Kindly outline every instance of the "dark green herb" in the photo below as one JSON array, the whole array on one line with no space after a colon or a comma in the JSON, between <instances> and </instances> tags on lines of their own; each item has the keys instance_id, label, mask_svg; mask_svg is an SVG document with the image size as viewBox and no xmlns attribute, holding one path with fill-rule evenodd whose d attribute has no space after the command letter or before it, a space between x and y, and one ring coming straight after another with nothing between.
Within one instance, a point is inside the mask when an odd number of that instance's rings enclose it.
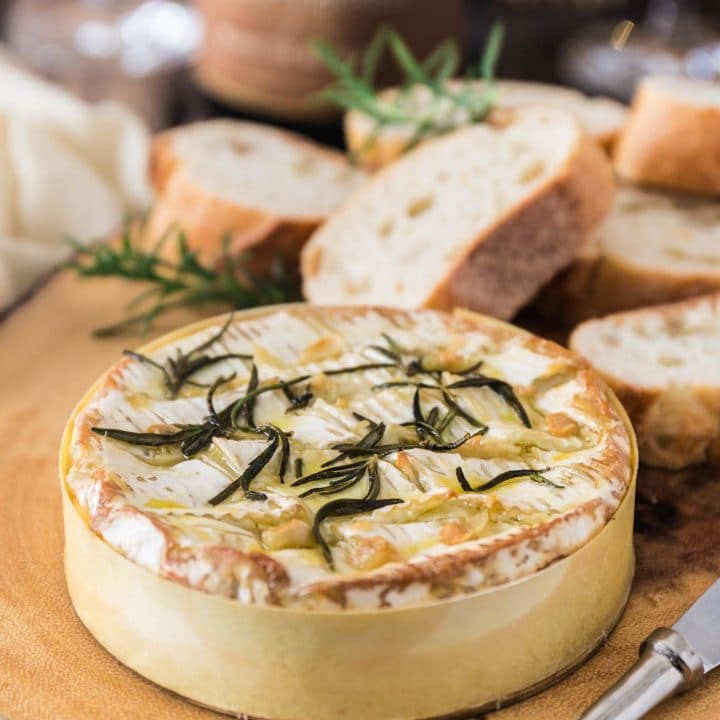
<instances>
[{"instance_id":1,"label":"dark green herb","mask_svg":"<svg viewBox=\"0 0 720 720\"><path fill-rule=\"evenodd\" d=\"M299 290L287 275L281 265L275 265L267 279L255 276L248 270L244 256L233 256L230 251L228 237L223 241L223 255L219 269L201 262L194 251L190 249L183 232L176 232L176 260L170 260L160 253L164 239L151 250L142 249L139 239L142 228L128 225L117 248L109 243L88 247L72 239L67 240L76 252L76 258L67 265L83 277L117 277L148 285L147 289L129 303L128 310L136 309L140 305L143 309L116 323L97 329L94 334L99 337L109 336L134 328L139 328L143 334L148 332L157 318L172 308L188 306L202 306L212 303L224 303L236 309L301 300Z\"/></svg>"},{"instance_id":2,"label":"dark green herb","mask_svg":"<svg viewBox=\"0 0 720 720\"><path fill-rule=\"evenodd\" d=\"M280 442L280 460L278 474L281 484L284 484L290 457L291 451L289 440L289 435L280 428L274 427Z\"/></svg>"},{"instance_id":3,"label":"dark green herb","mask_svg":"<svg viewBox=\"0 0 720 720\"><path fill-rule=\"evenodd\" d=\"M463 491L468 492L474 491L470 485L461 467L458 466L456 469L456 476L459 483Z\"/></svg>"},{"instance_id":4,"label":"dark green herb","mask_svg":"<svg viewBox=\"0 0 720 720\"><path fill-rule=\"evenodd\" d=\"M246 395L248 399L242 406L242 412L249 427L255 427L254 412L257 396L253 394L257 390L259 382L257 367L253 361L250 376L246 390Z\"/></svg>"},{"instance_id":5,"label":"dark green herb","mask_svg":"<svg viewBox=\"0 0 720 720\"><path fill-rule=\"evenodd\" d=\"M372 421L368 421L370 424L370 430L352 447L368 450L376 446L385 433L386 427L384 423L375 423ZM333 465L343 460L348 456L342 452L335 457L323 463L322 467Z\"/></svg>"},{"instance_id":6,"label":"dark green herb","mask_svg":"<svg viewBox=\"0 0 720 720\"><path fill-rule=\"evenodd\" d=\"M234 359L243 360L253 359L251 355L235 353L229 353L213 356L209 356L203 353L220 341L231 324L233 316L231 315L221 329L213 336L188 352L183 353L178 349L175 357L169 357L164 366L144 355L130 350L123 350L124 354L160 370L170 397L175 397L180 390L186 383L198 387L208 387L202 384L192 381L191 377L200 370L221 362Z\"/></svg>"},{"instance_id":7,"label":"dark green herb","mask_svg":"<svg viewBox=\"0 0 720 720\"><path fill-rule=\"evenodd\" d=\"M537 483L551 486L558 489L563 489L564 486L553 482L543 475L549 468L538 470L528 468L505 471L486 482L475 488L472 488L464 475L462 470L459 466L456 470L456 475L461 486L466 492L484 492L494 488L503 483L516 479L523 478L527 478Z\"/></svg>"},{"instance_id":8,"label":"dark green herb","mask_svg":"<svg viewBox=\"0 0 720 720\"><path fill-rule=\"evenodd\" d=\"M250 490L250 484L272 459L279 445L282 445L279 474L283 482L286 469L289 449L287 435L275 426L268 425L258 429L268 438L268 444L260 453L251 460L241 475L208 501L209 505L218 505L227 499L239 489L243 490L245 498L251 500L264 500L268 497L263 493Z\"/></svg>"},{"instance_id":9,"label":"dark green herb","mask_svg":"<svg viewBox=\"0 0 720 720\"><path fill-rule=\"evenodd\" d=\"M300 486L326 480L332 481L326 485L313 488L302 493L299 497L305 497L315 494L335 494L350 488L360 481L367 471L369 475L370 491L375 492L374 483L379 481L377 473L377 461L395 452L414 449L423 449L435 452L449 452L460 447L473 437L484 434L488 428L483 428L471 434L467 434L455 441L448 443L434 443L424 439L414 443L410 442L389 444L379 444L386 429L383 423L375 424L368 433L357 443L337 443L332 448L339 451L339 455L324 464L319 471L300 477L293 482L292 486ZM350 460L342 465L335 464L345 460Z\"/></svg>"},{"instance_id":10,"label":"dark green herb","mask_svg":"<svg viewBox=\"0 0 720 720\"><path fill-rule=\"evenodd\" d=\"M313 393L308 390L307 391L296 396L291 387L287 385L282 385L281 390L288 400L290 404L285 412L288 413L302 409L308 406L314 397Z\"/></svg>"},{"instance_id":11,"label":"dark green herb","mask_svg":"<svg viewBox=\"0 0 720 720\"><path fill-rule=\"evenodd\" d=\"M396 367L396 363L367 363L349 367L321 371L328 376L334 376L370 370L373 369L383 369Z\"/></svg>"},{"instance_id":12,"label":"dark green herb","mask_svg":"<svg viewBox=\"0 0 720 720\"><path fill-rule=\"evenodd\" d=\"M359 64L343 60L328 43L319 40L314 43L314 50L335 76L336 82L320 94L320 98L348 110L358 110L374 120L375 126L358 154L361 155L372 147L383 127L390 125L406 125L414 131L404 150L409 149L427 136L445 133L457 127L458 122L475 123L484 120L496 100L494 82L495 68L501 49L504 31L502 23L496 23L491 29L478 67L468 69L468 79L479 75L486 81L481 85L470 82L464 83L456 90L447 82L459 71L460 55L458 43L450 38L437 47L422 61L416 58L399 34L388 27L383 27L376 33ZM375 85L376 68L386 50L405 77L399 90L393 97L381 97ZM421 109L406 100L414 86L423 86L429 91L430 99ZM459 121L457 109L462 110L465 117Z\"/></svg>"},{"instance_id":13,"label":"dark green herb","mask_svg":"<svg viewBox=\"0 0 720 720\"><path fill-rule=\"evenodd\" d=\"M326 519L367 513L384 507L404 502L400 498L382 499L374 499L365 498L361 499L340 499L331 501L321 507L316 513L313 524L313 535L316 542L321 548L325 558L329 565L333 567L331 551L321 532L321 525Z\"/></svg>"},{"instance_id":14,"label":"dark green herb","mask_svg":"<svg viewBox=\"0 0 720 720\"><path fill-rule=\"evenodd\" d=\"M510 384L497 378L493 378L483 375L475 375L452 383L447 386L447 389L453 390L463 388L480 388L487 387L507 403L526 427L531 428L529 417Z\"/></svg>"},{"instance_id":15,"label":"dark green herb","mask_svg":"<svg viewBox=\"0 0 720 720\"><path fill-rule=\"evenodd\" d=\"M179 430L168 433L154 433L127 431L109 428L93 427L92 432L130 444L144 446L179 445L183 455L188 458L207 448L215 436L232 437L237 431L254 432L256 428L239 426L238 421L242 416L246 403L264 393L303 382L310 376L303 376L287 381L276 382L261 386L230 403L218 413L214 408L202 424L178 425Z\"/></svg>"}]
</instances>

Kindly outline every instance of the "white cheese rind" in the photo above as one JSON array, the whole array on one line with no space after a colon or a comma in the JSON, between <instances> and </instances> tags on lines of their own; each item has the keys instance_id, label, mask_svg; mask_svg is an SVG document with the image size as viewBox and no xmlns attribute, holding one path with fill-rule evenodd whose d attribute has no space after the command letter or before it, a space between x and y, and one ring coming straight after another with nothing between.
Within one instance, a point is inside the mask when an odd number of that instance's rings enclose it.
<instances>
[{"instance_id":1,"label":"white cheese rind","mask_svg":"<svg viewBox=\"0 0 720 720\"><path fill-rule=\"evenodd\" d=\"M631 478L631 439L596 377L565 350L513 328L475 316L452 316L435 312L312 309L303 307L274 311L258 318L232 324L211 353L252 353L261 382L306 375L315 399L305 410L287 413L288 402L280 391L264 394L255 405L255 424L271 423L292 434L292 449L286 482L280 483L277 453L254 480L251 488L268 496L263 502L244 498L240 491L214 507L207 502L237 477L268 443L261 435L214 439L211 448L189 459L132 446L91 433L91 425L146 432L157 425L200 423L208 412L204 389L187 387L177 399L167 398L158 369L128 358L111 370L75 419L68 484L92 526L112 547L142 566L195 587L248 602L320 609L331 607L381 607L420 604L512 580L535 571L583 545L604 525L623 497ZM295 459L302 458L305 473L313 472L335 455L334 443L359 441L369 428L353 412L387 424L386 443L411 431L401 425L412 420L413 387L373 389L374 385L400 377L395 367L334 376L321 372L386 359L370 346L382 344L385 333L410 354L459 369L483 359L482 372L512 384L532 420L532 429L525 428L508 404L487 388L464 389L457 395L464 410L488 423L488 432L447 453L414 448L379 459L380 498L398 498L404 502L360 515L325 520L321 532L332 553L332 568L310 533L315 512L330 499L362 496L368 479L340 495L299 497L307 487L293 487ZM242 396L250 374L250 361L234 360L204 370L193 379L204 383L235 371L237 381L215 393L216 409ZM461 467L473 488L510 469L543 469L548 485L522 477L482 493L463 493L454 474ZM208 339L223 324L218 322L149 353L159 363ZM450 425L443 438L448 443L476 429L460 417ZM423 413L444 405L439 391L422 391ZM446 385L462 377L447 371L442 378Z\"/></svg>"}]
</instances>

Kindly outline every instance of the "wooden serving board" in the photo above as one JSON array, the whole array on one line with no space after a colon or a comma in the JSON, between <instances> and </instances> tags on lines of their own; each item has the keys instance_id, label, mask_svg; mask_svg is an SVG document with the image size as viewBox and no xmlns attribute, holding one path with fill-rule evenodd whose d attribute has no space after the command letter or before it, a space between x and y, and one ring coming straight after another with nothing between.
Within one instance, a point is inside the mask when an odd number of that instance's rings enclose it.
<instances>
[{"instance_id":1,"label":"wooden serving board","mask_svg":"<svg viewBox=\"0 0 720 720\"><path fill-rule=\"evenodd\" d=\"M94 641L74 614L65 587L62 564L63 539L56 457L63 426L76 401L125 346L140 344L136 336L100 340L90 337L91 329L119 317L124 303L137 289L118 281L81 281L68 274L60 274L0 323L0 602L0 715L10 720L159 720L220 719L215 713L198 708L149 683L120 664ZM640 473L636 531L637 572L626 614L603 648L579 670L549 690L491 716L491 720L572 720L633 663L640 643L653 628L671 624L720 574L720 472L702 468L674 474L644 469ZM692 692L673 700L648 717L656 719L704 720L720 717L720 672ZM170 317L157 332L198 318L189 312Z\"/></svg>"}]
</instances>

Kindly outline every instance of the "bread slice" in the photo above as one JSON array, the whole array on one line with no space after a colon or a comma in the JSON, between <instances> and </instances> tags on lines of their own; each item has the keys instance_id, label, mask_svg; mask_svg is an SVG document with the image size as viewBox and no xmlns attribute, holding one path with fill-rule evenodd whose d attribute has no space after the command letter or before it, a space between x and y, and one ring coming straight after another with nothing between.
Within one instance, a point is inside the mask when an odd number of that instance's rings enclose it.
<instances>
[{"instance_id":1,"label":"bread slice","mask_svg":"<svg viewBox=\"0 0 720 720\"><path fill-rule=\"evenodd\" d=\"M716 82L677 77L653 76L643 79L636 92L627 123L617 142L614 160L617 173L625 179L680 190L686 190L710 194L720 194L720 86Z\"/></svg>"},{"instance_id":2,"label":"bread slice","mask_svg":"<svg viewBox=\"0 0 720 720\"><path fill-rule=\"evenodd\" d=\"M636 311L615 314L602 319L589 321L578 326L570 338L570 348L585 356L611 385L628 412L638 435L641 461L672 470L709 460L716 463L720 460L720 366L717 361L720 354L720 292L698 298Z\"/></svg>"},{"instance_id":3,"label":"bread slice","mask_svg":"<svg viewBox=\"0 0 720 720\"><path fill-rule=\"evenodd\" d=\"M623 104L608 98L590 98L578 91L560 86L548 84L507 80L496 82L495 90L499 107L515 107L539 104L562 108L575 114L589 134L608 149L625 122L627 110ZM351 110L345 114L344 129L347 147L362 166L368 169L377 169L397 158L411 144L415 130L412 126L402 124L386 125L378 132L373 118L358 110ZM405 108L420 118L426 117L432 104L436 111L433 116L433 124L449 127L457 127L468 123L467 112L448 102L438 104L427 87L422 85L414 85L408 91L397 88L384 89L380 94L381 99L400 103ZM450 93L459 94L470 86L479 94L483 91L484 81L451 80L449 84ZM401 99L396 100L401 91Z\"/></svg>"},{"instance_id":4,"label":"bread slice","mask_svg":"<svg viewBox=\"0 0 720 720\"><path fill-rule=\"evenodd\" d=\"M685 299L720 289L720 203L696 196L673 194L620 185L611 213L595 233L572 266L552 280L533 303L533 309L541 316L572 325L586 319L624 310Z\"/></svg>"},{"instance_id":5,"label":"bread slice","mask_svg":"<svg viewBox=\"0 0 720 720\"><path fill-rule=\"evenodd\" d=\"M162 133L154 140L151 158L151 179L157 194L157 201L149 219L146 232L149 242L154 242L170 228L181 228L203 260L213 261L220 255L223 235L230 234L232 252L248 251L255 270L268 267L276 256L284 257L289 264L296 264L300 248L307 238L364 178L364 173L351 165L340 152L322 146L295 134L260 124L219 119L188 125Z\"/></svg>"},{"instance_id":6,"label":"bread slice","mask_svg":"<svg viewBox=\"0 0 720 720\"><path fill-rule=\"evenodd\" d=\"M409 308L428 307L445 309L462 306L509 319L557 271L571 262L588 235L609 211L615 189L609 162L600 148L587 137L573 115L563 110L535 107L504 113L505 125L476 124L429 141L374 175L311 239L301 255L305 297L317 303L376 304Z\"/></svg>"}]
</instances>

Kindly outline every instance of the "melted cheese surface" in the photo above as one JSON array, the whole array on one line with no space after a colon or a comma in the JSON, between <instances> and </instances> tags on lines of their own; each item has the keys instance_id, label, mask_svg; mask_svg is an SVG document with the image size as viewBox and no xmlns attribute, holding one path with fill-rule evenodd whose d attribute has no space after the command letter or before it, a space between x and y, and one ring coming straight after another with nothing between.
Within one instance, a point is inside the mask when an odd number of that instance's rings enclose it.
<instances>
[{"instance_id":1,"label":"melted cheese surface","mask_svg":"<svg viewBox=\"0 0 720 720\"><path fill-rule=\"evenodd\" d=\"M129 357L112 370L76 419L68 484L95 531L126 557L154 571L201 589L235 597L241 601L313 607L385 607L426 602L521 576L580 546L602 527L623 496L630 478L628 433L583 365L558 347L501 324L435 312L328 310L299 307L232 322L207 355L246 354L253 359L230 358L202 369L172 398L157 366ZM215 435L204 450L185 458L177 446L144 447L92 432L91 426L146 433L203 424L209 416L208 385L222 377L212 400L217 412L245 396L255 363L259 387L306 375L308 379L292 386L294 394L312 393L307 406L295 410L281 388L257 395L253 411L255 427L275 427L287 435L290 450L284 479L280 477L282 454L277 450L251 482L252 498L240 488L219 504L209 502L246 471L268 445L270 437L243 429ZM391 499L396 503L367 512L329 517L314 528L317 513L331 501L365 498L371 482L367 468L355 482L333 494L316 492L334 479L294 485L299 477L358 461L358 455L337 461L339 444L355 446L382 422L381 444L402 447L371 458L379 478L378 500ZM161 366L217 334L221 321L148 353ZM490 387L449 388L451 384L480 375L509 383L529 418L529 429L509 402ZM422 417L437 422L450 411L442 387L461 409L434 440L418 430L413 405L417 391ZM534 470L539 474L514 477L484 491L463 491L457 468L474 489L511 470ZM531 551L537 558L511 558L505 550L528 539L537 536ZM333 370L390 362L387 350L401 354L398 365L332 375ZM258 570L258 557L269 559L277 571ZM434 371L407 372L413 359ZM452 581L432 579L433 567L443 577L452 566ZM394 382L422 383L440 387L387 386ZM447 558L456 558L464 567L459 571ZM476 372L463 372L480 361ZM341 599L332 588L342 585Z\"/></svg>"}]
</instances>

